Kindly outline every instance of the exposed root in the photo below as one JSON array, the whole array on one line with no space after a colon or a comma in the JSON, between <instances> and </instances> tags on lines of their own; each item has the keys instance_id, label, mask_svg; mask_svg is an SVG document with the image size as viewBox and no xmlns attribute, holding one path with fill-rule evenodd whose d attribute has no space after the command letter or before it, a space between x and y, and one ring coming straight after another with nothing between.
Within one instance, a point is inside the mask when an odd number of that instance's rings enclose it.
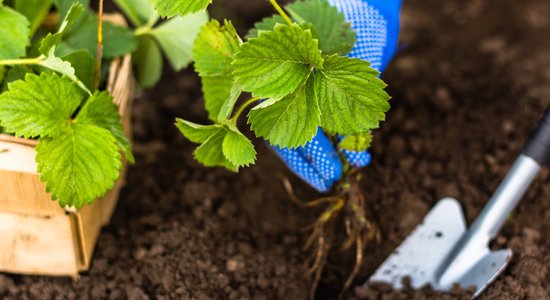
<instances>
[{"instance_id":1,"label":"exposed root","mask_svg":"<svg viewBox=\"0 0 550 300\"><path fill-rule=\"evenodd\" d=\"M332 248L335 236L334 231L341 217L347 238L340 246L340 250L345 251L355 246L355 264L342 289L338 299L342 299L347 291L352 285L360 271L363 264L365 246L368 241L380 241L381 236L377 226L367 215L366 200L358 185L360 178L359 172L347 177L339 187L337 196L325 197L308 202L302 202L295 194L289 180L283 177L283 183L293 202L303 208L312 208L324 204L328 204L327 208L322 212L317 221L308 227L312 232L304 245L304 249L312 251L312 255L308 260L309 268L307 275L311 277L312 283L309 298L313 300L327 262L329 252Z\"/></svg>"}]
</instances>

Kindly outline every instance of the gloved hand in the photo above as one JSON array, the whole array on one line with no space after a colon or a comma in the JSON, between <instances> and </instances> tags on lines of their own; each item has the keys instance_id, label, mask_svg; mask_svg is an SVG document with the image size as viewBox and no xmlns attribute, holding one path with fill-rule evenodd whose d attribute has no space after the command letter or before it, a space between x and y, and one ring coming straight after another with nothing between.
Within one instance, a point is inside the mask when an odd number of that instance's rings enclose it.
<instances>
[{"instance_id":1,"label":"gloved hand","mask_svg":"<svg viewBox=\"0 0 550 300\"><path fill-rule=\"evenodd\" d=\"M399 27L399 16L401 5L401 0L328 0L334 6L346 16L346 20L352 24L352 28L357 32L357 41L349 56L369 61L374 69L382 72L386 67L396 52ZM282 148L271 146L292 171L321 193L329 191L334 183L342 176L342 165L337 150L320 128L313 140L304 146L294 149ZM359 168L367 166L371 160L371 155L367 152L355 152L343 150L344 155L352 166Z\"/></svg>"}]
</instances>

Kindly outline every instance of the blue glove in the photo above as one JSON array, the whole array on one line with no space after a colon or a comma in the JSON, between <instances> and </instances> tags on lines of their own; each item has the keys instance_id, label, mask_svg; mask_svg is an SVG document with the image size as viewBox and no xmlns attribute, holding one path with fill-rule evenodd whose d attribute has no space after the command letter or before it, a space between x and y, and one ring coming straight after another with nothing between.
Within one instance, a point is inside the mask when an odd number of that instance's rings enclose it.
<instances>
[{"instance_id":1,"label":"blue glove","mask_svg":"<svg viewBox=\"0 0 550 300\"><path fill-rule=\"evenodd\" d=\"M399 14L401 6L401 0L329 0L329 2L345 15L347 21L351 23L353 28L357 33L357 41L349 56L369 61L373 69L383 72L396 52L399 27ZM342 175L342 165L337 150L320 128L313 140L304 146L294 149L282 148L271 146L274 150L291 170L319 192L328 192L332 186ZM371 155L367 152L356 152L343 150L343 154L352 166L359 168L367 166L371 160Z\"/></svg>"}]
</instances>

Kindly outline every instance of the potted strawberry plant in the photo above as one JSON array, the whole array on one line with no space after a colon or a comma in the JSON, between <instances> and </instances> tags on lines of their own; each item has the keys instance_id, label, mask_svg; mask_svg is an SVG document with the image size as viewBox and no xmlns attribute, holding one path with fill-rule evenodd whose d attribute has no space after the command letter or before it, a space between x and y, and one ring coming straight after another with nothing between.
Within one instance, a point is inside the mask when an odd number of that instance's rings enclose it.
<instances>
[{"instance_id":1,"label":"potted strawberry plant","mask_svg":"<svg viewBox=\"0 0 550 300\"><path fill-rule=\"evenodd\" d=\"M103 15L103 1L98 1L98 9L95 13L89 6L89 1L56 0L38 1L0 1L0 191L0 254L0 271L21 273L77 276L78 272L88 269L99 231L110 219L120 191L126 163L134 163L130 140L130 108L134 89L131 53L138 71L138 81L142 87L152 86L159 80L162 68L162 51L175 69L181 69L191 61L190 55L175 56L175 51L189 48L200 27L207 19L205 12L160 22L156 12L148 1L116 1L136 29L129 29L121 15ZM182 35L178 39L173 33L178 32Z\"/></svg>"},{"instance_id":2,"label":"potted strawberry plant","mask_svg":"<svg viewBox=\"0 0 550 300\"><path fill-rule=\"evenodd\" d=\"M356 40L355 34L341 13L326 1L320 0L297 1L283 8L274 0L269 0L277 14L258 23L245 39L239 36L230 21L212 20L202 28L194 45L194 66L202 81L206 109L212 125L198 124L179 118L175 124L186 138L200 146L194 151L195 158L205 166L226 168L234 172L255 162L256 152L252 143L239 129L238 121L245 117L253 133L279 149L296 149L313 140L320 129L338 146L338 155L343 156L345 151L361 152L370 146L371 130L377 128L390 108L384 82L378 78L379 72L372 68L368 61L347 57ZM362 252L367 241L379 237L376 227L365 215L365 198L359 188L361 172L347 162L343 168L343 175L334 190L334 195L310 202L306 206L328 203L328 207L318 219L308 245L313 246L315 255L311 267L314 291L320 278L331 243L331 233L337 220L343 220L350 239L343 244L344 248L356 246L357 263L344 288L348 287L357 273L362 262ZM188 5L164 7L166 14L191 13L205 8L211 1L187 1ZM248 98L238 105L240 96ZM249 109L248 116L243 114Z\"/></svg>"}]
</instances>

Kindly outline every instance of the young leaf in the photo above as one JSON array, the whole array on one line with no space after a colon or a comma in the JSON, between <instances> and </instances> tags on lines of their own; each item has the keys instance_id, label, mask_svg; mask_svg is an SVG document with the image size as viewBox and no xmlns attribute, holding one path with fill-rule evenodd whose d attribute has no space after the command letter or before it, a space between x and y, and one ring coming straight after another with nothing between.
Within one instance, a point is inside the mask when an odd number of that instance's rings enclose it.
<instances>
[{"instance_id":1,"label":"young leaf","mask_svg":"<svg viewBox=\"0 0 550 300\"><path fill-rule=\"evenodd\" d=\"M207 13L203 11L195 14L187 15L183 17L178 16L171 19L152 30L151 34L154 36L159 43L169 62L175 70L180 70L187 66L192 60L192 51L193 43L198 34L201 27L207 22L208 18Z\"/></svg>"},{"instance_id":2,"label":"young leaf","mask_svg":"<svg viewBox=\"0 0 550 300\"><path fill-rule=\"evenodd\" d=\"M26 47L31 44L29 36L30 34L29 22L23 15L8 7L0 6L0 59L11 59L18 58L26 54Z\"/></svg>"},{"instance_id":3,"label":"young leaf","mask_svg":"<svg viewBox=\"0 0 550 300\"><path fill-rule=\"evenodd\" d=\"M131 143L127 137L126 137L117 106L114 104L113 99L106 91L94 93L82 108L75 120L83 124L88 124L95 125L108 130L115 138L120 150L124 153L127 160L133 164L135 161L132 151Z\"/></svg>"},{"instance_id":4,"label":"young leaf","mask_svg":"<svg viewBox=\"0 0 550 300\"><path fill-rule=\"evenodd\" d=\"M293 94L276 101L272 99L264 102L250 111L248 121L251 125L251 128L257 136L266 138L271 144L287 148L294 148L302 146L312 139L315 135L321 122L321 113L314 92L313 80L308 80L307 84L303 85Z\"/></svg>"},{"instance_id":5,"label":"young leaf","mask_svg":"<svg viewBox=\"0 0 550 300\"><path fill-rule=\"evenodd\" d=\"M221 166L236 172L240 166L247 166L255 161L256 152L251 142L234 127L230 127L222 125L201 125L180 119L177 119L176 125L183 135L192 142L201 144L194 152L195 158L205 166Z\"/></svg>"},{"instance_id":6,"label":"young leaf","mask_svg":"<svg viewBox=\"0 0 550 300\"><path fill-rule=\"evenodd\" d=\"M234 165L239 166L248 166L254 163L256 156L256 152L253 145L250 140L246 137L236 128L229 128L224 138L222 148L224 157Z\"/></svg>"},{"instance_id":7,"label":"young leaf","mask_svg":"<svg viewBox=\"0 0 550 300\"><path fill-rule=\"evenodd\" d=\"M68 79L53 73L42 73L40 76L32 74L27 74L25 81L19 80L8 85L9 90L0 95L0 126L4 127L7 132L13 133L17 136L30 137L58 137L67 127L71 117L81 103L83 96L79 89Z\"/></svg>"},{"instance_id":8,"label":"young leaf","mask_svg":"<svg viewBox=\"0 0 550 300\"><path fill-rule=\"evenodd\" d=\"M142 35L137 38L138 44L137 50L132 57L134 63L137 67L137 79L141 88L148 88L154 86L160 79L162 74L163 62L161 51L153 39L153 38L147 35Z\"/></svg>"},{"instance_id":9,"label":"young leaf","mask_svg":"<svg viewBox=\"0 0 550 300\"><path fill-rule=\"evenodd\" d=\"M203 143L208 140L208 138L217 132L223 129L221 125L201 125L177 118L176 121L176 126L187 139L194 143Z\"/></svg>"},{"instance_id":10,"label":"young leaf","mask_svg":"<svg viewBox=\"0 0 550 300\"><path fill-rule=\"evenodd\" d=\"M234 74L238 82L243 85L245 90L260 98L281 98L290 94L308 78L315 68L322 68L323 62L317 40L313 39L311 32L303 29L298 25L294 24L290 26L278 24L272 32L264 32L256 38L251 39L241 46L241 51L236 54L236 58L233 64L235 70Z\"/></svg>"},{"instance_id":11,"label":"young leaf","mask_svg":"<svg viewBox=\"0 0 550 300\"><path fill-rule=\"evenodd\" d=\"M50 10L52 4L52 0L16 0L14 5L15 9L26 17L30 22L30 35L32 36L40 26L47 14Z\"/></svg>"},{"instance_id":12,"label":"young leaf","mask_svg":"<svg viewBox=\"0 0 550 300\"><path fill-rule=\"evenodd\" d=\"M372 134L369 130L369 132L361 133L353 135L349 135L345 137L341 140L339 144L340 148L345 150L358 152L365 151L371 146L372 138Z\"/></svg>"},{"instance_id":13,"label":"young leaf","mask_svg":"<svg viewBox=\"0 0 550 300\"><path fill-rule=\"evenodd\" d=\"M151 0L153 4L160 16L165 17L172 17L176 15L184 16L191 13L195 13L202 10L206 9L208 5L213 1L211 0Z\"/></svg>"},{"instance_id":14,"label":"young leaf","mask_svg":"<svg viewBox=\"0 0 550 300\"><path fill-rule=\"evenodd\" d=\"M63 36L73 25L79 16L84 12L84 8L81 4L77 2L71 6L65 18L62 22L57 32L53 34L48 32L48 35L42 39L41 45L39 49L40 53L47 56L50 52L50 50L60 43Z\"/></svg>"},{"instance_id":15,"label":"young leaf","mask_svg":"<svg viewBox=\"0 0 550 300\"><path fill-rule=\"evenodd\" d=\"M387 86L378 77L378 72L370 67L367 61L334 55L325 58L325 64L323 69L319 69L315 77L315 89L322 115L321 116L322 127L332 134L348 135L366 132L379 126L379 121L385 120L385 112L390 108L388 95L383 89Z\"/></svg>"},{"instance_id":16,"label":"young leaf","mask_svg":"<svg viewBox=\"0 0 550 300\"><path fill-rule=\"evenodd\" d=\"M231 75L233 68L230 64L233 62L235 53L239 50L241 41L236 31L231 22L226 21L223 27L217 20L213 20L202 27L194 44L193 53L193 57L196 71L202 76L224 76Z\"/></svg>"},{"instance_id":17,"label":"young leaf","mask_svg":"<svg viewBox=\"0 0 550 300\"><path fill-rule=\"evenodd\" d=\"M206 76L202 78L202 89L205 100L205 105L209 118L214 121L228 119L238 99L242 92L242 86L236 82L232 76Z\"/></svg>"},{"instance_id":18,"label":"young leaf","mask_svg":"<svg viewBox=\"0 0 550 300\"><path fill-rule=\"evenodd\" d=\"M90 124L72 123L64 129L57 138L41 138L36 149L37 170L40 174L40 180L45 182L47 191L51 193L53 200L58 199L61 206L74 206L79 208L88 203L92 203L97 197L102 197L114 184L118 178L122 167L121 156L114 136L106 129Z\"/></svg>"},{"instance_id":19,"label":"young leaf","mask_svg":"<svg viewBox=\"0 0 550 300\"><path fill-rule=\"evenodd\" d=\"M58 57L54 55L53 51L50 51L50 53L45 59L40 61L38 65L45 67L49 69L60 73L70 79L74 82L81 88L89 94L91 94L90 90L86 86L85 84L76 77L76 71L68 61L65 61Z\"/></svg>"},{"instance_id":20,"label":"young leaf","mask_svg":"<svg viewBox=\"0 0 550 300\"><path fill-rule=\"evenodd\" d=\"M282 16L278 15L272 15L274 16L264 18L263 20L254 24L254 28L250 30L247 36L245 37L248 39L258 37L260 31L272 31L274 28L276 24L286 24L286 22Z\"/></svg>"},{"instance_id":21,"label":"young leaf","mask_svg":"<svg viewBox=\"0 0 550 300\"><path fill-rule=\"evenodd\" d=\"M146 24L149 19L157 15L154 8L149 0L114 0L115 4L122 10L134 26L138 27Z\"/></svg>"},{"instance_id":22,"label":"young leaf","mask_svg":"<svg viewBox=\"0 0 550 300\"><path fill-rule=\"evenodd\" d=\"M65 19L70 10L71 7L77 3L80 3L84 8L88 8L90 5L90 0L53 0L58 12L59 12L61 20Z\"/></svg>"},{"instance_id":23,"label":"young leaf","mask_svg":"<svg viewBox=\"0 0 550 300\"><path fill-rule=\"evenodd\" d=\"M324 54L340 54L345 55L351 51L356 41L356 34L351 28L351 24L346 22L344 14L340 13L337 8L326 1L322 0L307 0L305 1L298 1L290 4L285 7L291 16L300 24L311 23L319 35L319 47Z\"/></svg>"}]
</instances>

